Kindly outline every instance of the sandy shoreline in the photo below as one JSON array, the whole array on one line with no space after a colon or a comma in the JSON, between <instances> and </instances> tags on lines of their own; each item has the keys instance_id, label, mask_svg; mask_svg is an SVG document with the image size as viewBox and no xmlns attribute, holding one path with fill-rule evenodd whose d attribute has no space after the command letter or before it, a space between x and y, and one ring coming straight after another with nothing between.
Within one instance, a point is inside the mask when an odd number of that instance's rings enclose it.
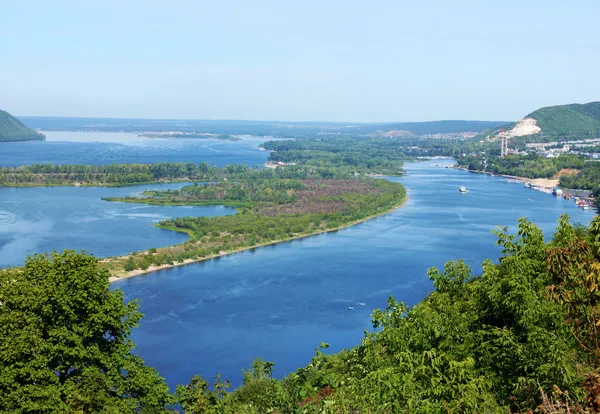
<instances>
[{"instance_id":1,"label":"sandy shoreline","mask_svg":"<svg viewBox=\"0 0 600 414\"><path fill-rule=\"evenodd\" d=\"M398 205L387 211L364 218L335 228L324 230L286 239L276 240L270 242L223 252L213 255L197 259L187 259L182 262L177 262L171 265L167 264L156 266L151 266L145 270L137 269L129 272L122 276L109 276L109 283L112 283L121 280L143 275L162 270L186 265L225 256L243 251L276 244L296 240L321 234L329 233L355 225L390 213L402 207L408 200L408 196L406 195L404 200ZM111 259L104 259L105 263ZM129 255L125 255L120 258L126 257Z\"/></svg>"},{"instance_id":2,"label":"sandy shoreline","mask_svg":"<svg viewBox=\"0 0 600 414\"><path fill-rule=\"evenodd\" d=\"M498 176L507 178L516 179L532 184L532 185L551 189L556 187L560 184L558 179L547 179L543 178L533 179L516 176L501 174L494 173L486 171L470 170L464 167L456 166L455 168L474 173L480 173L487 174L493 176Z\"/></svg>"}]
</instances>

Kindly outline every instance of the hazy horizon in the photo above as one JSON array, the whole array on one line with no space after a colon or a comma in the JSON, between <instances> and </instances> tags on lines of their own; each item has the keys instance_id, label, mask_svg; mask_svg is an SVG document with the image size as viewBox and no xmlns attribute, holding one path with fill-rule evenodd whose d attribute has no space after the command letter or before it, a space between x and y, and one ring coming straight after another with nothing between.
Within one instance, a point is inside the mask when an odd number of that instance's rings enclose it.
<instances>
[{"instance_id":1,"label":"hazy horizon","mask_svg":"<svg viewBox=\"0 0 600 414\"><path fill-rule=\"evenodd\" d=\"M214 2L182 0L167 3L150 0L89 2L25 0L4 5L0 21L0 36L4 39L0 89L0 108L19 116L186 120L230 120L299 122L392 123L446 120L517 120L540 107L600 100L597 75L600 71L600 39L595 29L600 10L600 2L589 0L562 2L534 0L524 3L513 0L498 2L425 0L417 4L387 0L371 3L335 0L293 3L271 0Z\"/></svg>"},{"instance_id":2,"label":"hazy horizon","mask_svg":"<svg viewBox=\"0 0 600 414\"><path fill-rule=\"evenodd\" d=\"M384 121L366 121L362 122L354 121L316 120L272 119L224 119L180 118L154 118L132 117L119 117L109 116L105 117L91 116L56 116L13 114L12 115L18 118L29 119L45 119L82 119L115 120L163 121L171 122L178 121L213 122L238 122L261 123L282 123L289 124L293 123L304 124L354 124L358 125L373 124L400 124L450 122L504 122L508 123L515 122L518 120L478 119L437 119L417 121L390 120Z\"/></svg>"}]
</instances>

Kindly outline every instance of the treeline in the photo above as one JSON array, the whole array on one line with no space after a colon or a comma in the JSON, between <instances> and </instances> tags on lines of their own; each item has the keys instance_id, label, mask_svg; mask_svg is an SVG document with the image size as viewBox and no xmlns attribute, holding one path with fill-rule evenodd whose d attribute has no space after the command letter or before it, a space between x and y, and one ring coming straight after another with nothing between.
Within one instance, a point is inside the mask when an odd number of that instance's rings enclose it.
<instances>
[{"instance_id":1,"label":"treeline","mask_svg":"<svg viewBox=\"0 0 600 414\"><path fill-rule=\"evenodd\" d=\"M267 202L281 204L296 201L296 191L307 188L300 179L241 179L233 181L222 181L218 183L199 183L176 190L170 190L146 191L142 193L144 198L135 197L115 198L106 198L107 201L136 202L143 202L156 205L190 205L233 204L239 206L254 203Z\"/></svg>"},{"instance_id":2,"label":"treeline","mask_svg":"<svg viewBox=\"0 0 600 414\"><path fill-rule=\"evenodd\" d=\"M138 198L132 197L108 200L165 205L198 205L223 204L236 205L240 210L234 215L215 217L190 217L171 219L160 222L158 227L188 233L191 239L180 245L156 249L119 258L113 258L102 264L117 275L137 269L145 270L152 266L181 263L187 260L198 260L228 252L299 237L345 226L359 220L391 210L405 201L406 193L402 185L386 180L367 178L358 178L334 180L320 178L309 180L252 180L185 187L179 190L163 192L149 192Z\"/></svg>"},{"instance_id":3,"label":"treeline","mask_svg":"<svg viewBox=\"0 0 600 414\"><path fill-rule=\"evenodd\" d=\"M28 258L24 268L0 273L0 405L6 412L58 412L182 413L346 413L457 412L482 413L591 413L600 412L600 335L600 300L597 295L600 284L600 217L595 217L587 227L570 224L567 216L562 217L552 240L547 242L541 229L522 218L514 235L504 228L496 232L502 253L498 261L485 260L482 274L476 277L462 260L447 263L442 271L432 268L427 272L435 291L412 308L390 297L387 308L372 312L373 331L366 332L360 346L326 355L327 344L321 343L310 363L280 380L272 378L273 363L258 359L243 374L243 385L230 391L228 381L217 376L213 384L198 375L170 395L163 379L132 352L131 331L141 317L136 303L124 304L122 291L109 289L106 273L94 258L73 252Z\"/></svg>"},{"instance_id":4,"label":"treeline","mask_svg":"<svg viewBox=\"0 0 600 414\"><path fill-rule=\"evenodd\" d=\"M583 157L576 155L564 155L554 158L547 158L539 156L535 154L527 155L510 155L505 157L483 156L468 156L457 158L457 164L473 171L483 171L506 175L510 175L528 178L549 178L554 177L557 173L563 169L582 169L586 163Z\"/></svg>"},{"instance_id":5,"label":"treeline","mask_svg":"<svg viewBox=\"0 0 600 414\"><path fill-rule=\"evenodd\" d=\"M269 157L269 161L290 163L291 162L306 165L333 167L349 166L359 171L390 174L400 174L402 170L402 161L406 156L396 141L382 139L350 138L329 138L325 139L269 141L262 145L267 149L275 151Z\"/></svg>"},{"instance_id":6,"label":"treeline","mask_svg":"<svg viewBox=\"0 0 600 414\"><path fill-rule=\"evenodd\" d=\"M284 168L270 169L263 169L253 168L246 165L230 165L220 168L214 166L207 163L175 163L139 164L85 165L61 165L39 164L15 167L0 167L0 186L41 186L64 185L127 185L167 181L187 180L192 181L205 181L253 177L258 178L310 178L316 176L329 178L346 177L352 175L352 169L348 167L330 168L312 168L288 166Z\"/></svg>"},{"instance_id":7,"label":"treeline","mask_svg":"<svg viewBox=\"0 0 600 414\"><path fill-rule=\"evenodd\" d=\"M331 167L349 167L358 172L364 172L394 175L401 173L403 161L425 156L459 156L465 151L470 151L474 144L470 141L410 138L341 137L315 139L270 141L263 144L264 148L275 151L270 154L269 161Z\"/></svg>"}]
</instances>

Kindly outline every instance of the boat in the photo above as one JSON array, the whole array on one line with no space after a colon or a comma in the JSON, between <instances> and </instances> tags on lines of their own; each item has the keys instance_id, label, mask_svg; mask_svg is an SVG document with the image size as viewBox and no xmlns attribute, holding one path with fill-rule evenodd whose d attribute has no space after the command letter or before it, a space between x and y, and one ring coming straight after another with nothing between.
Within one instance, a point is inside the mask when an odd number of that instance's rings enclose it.
<instances>
[{"instance_id":1,"label":"boat","mask_svg":"<svg viewBox=\"0 0 600 414\"><path fill-rule=\"evenodd\" d=\"M465 186L461 186L460 185L459 190L462 193L466 193L468 191L466 187Z\"/></svg>"},{"instance_id":2,"label":"boat","mask_svg":"<svg viewBox=\"0 0 600 414\"><path fill-rule=\"evenodd\" d=\"M529 188L533 187L532 186L532 184L528 182L525 182L524 185L524 187Z\"/></svg>"},{"instance_id":3,"label":"boat","mask_svg":"<svg viewBox=\"0 0 600 414\"><path fill-rule=\"evenodd\" d=\"M588 210L589 209L589 205L586 204L582 206L583 210Z\"/></svg>"},{"instance_id":4,"label":"boat","mask_svg":"<svg viewBox=\"0 0 600 414\"><path fill-rule=\"evenodd\" d=\"M363 302L359 302L358 305L363 306L367 305Z\"/></svg>"},{"instance_id":5,"label":"boat","mask_svg":"<svg viewBox=\"0 0 600 414\"><path fill-rule=\"evenodd\" d=\"M562 196L563 192L563 190L557 187L552 190L552 194L559 197Z\"/></svg>"},{"instance_id":6,"label":"boat","mask_svg":"<svg viewBox=\"0 0 600 414\"><path fill-rule=\"evenodd\" d=\"M350 306L349 305L348 310L354 310L354 307Z\"/></svg>"}]
</instances>

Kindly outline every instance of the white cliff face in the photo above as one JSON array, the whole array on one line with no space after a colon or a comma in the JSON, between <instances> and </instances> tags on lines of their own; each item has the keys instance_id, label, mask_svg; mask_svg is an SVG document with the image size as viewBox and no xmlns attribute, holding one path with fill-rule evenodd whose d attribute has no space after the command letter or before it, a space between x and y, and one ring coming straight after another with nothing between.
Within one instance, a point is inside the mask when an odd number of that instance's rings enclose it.
<instances>
[{"instance_id":1,"label":"white cliff face","mask_svg":"<svg viewBox=\"0 0 600 414\"><path fill-rule=\"evenodd\" d=\"M541 128L536 125L537 121L532 118L524 118L516 123L516 124L512 129L496 133L487 137L488 140L494 141L503 138L507 138L509 139L517 137L530 135L537 134L541 132Z\"/></svg>"},{"instance_id":2,"label":"white cliff face","mask_svg":"<svg viewBox=\"0 0 600 414\"><path fill-rule=\"evenodd\" d=\"M536 125L536 120L532 118L525 118L519 121L518 121L514 128L506 132L505 136L508 138L518 137L523 136L536 134L541 132L541 128Z\"/></svg>"}]
</instances>

